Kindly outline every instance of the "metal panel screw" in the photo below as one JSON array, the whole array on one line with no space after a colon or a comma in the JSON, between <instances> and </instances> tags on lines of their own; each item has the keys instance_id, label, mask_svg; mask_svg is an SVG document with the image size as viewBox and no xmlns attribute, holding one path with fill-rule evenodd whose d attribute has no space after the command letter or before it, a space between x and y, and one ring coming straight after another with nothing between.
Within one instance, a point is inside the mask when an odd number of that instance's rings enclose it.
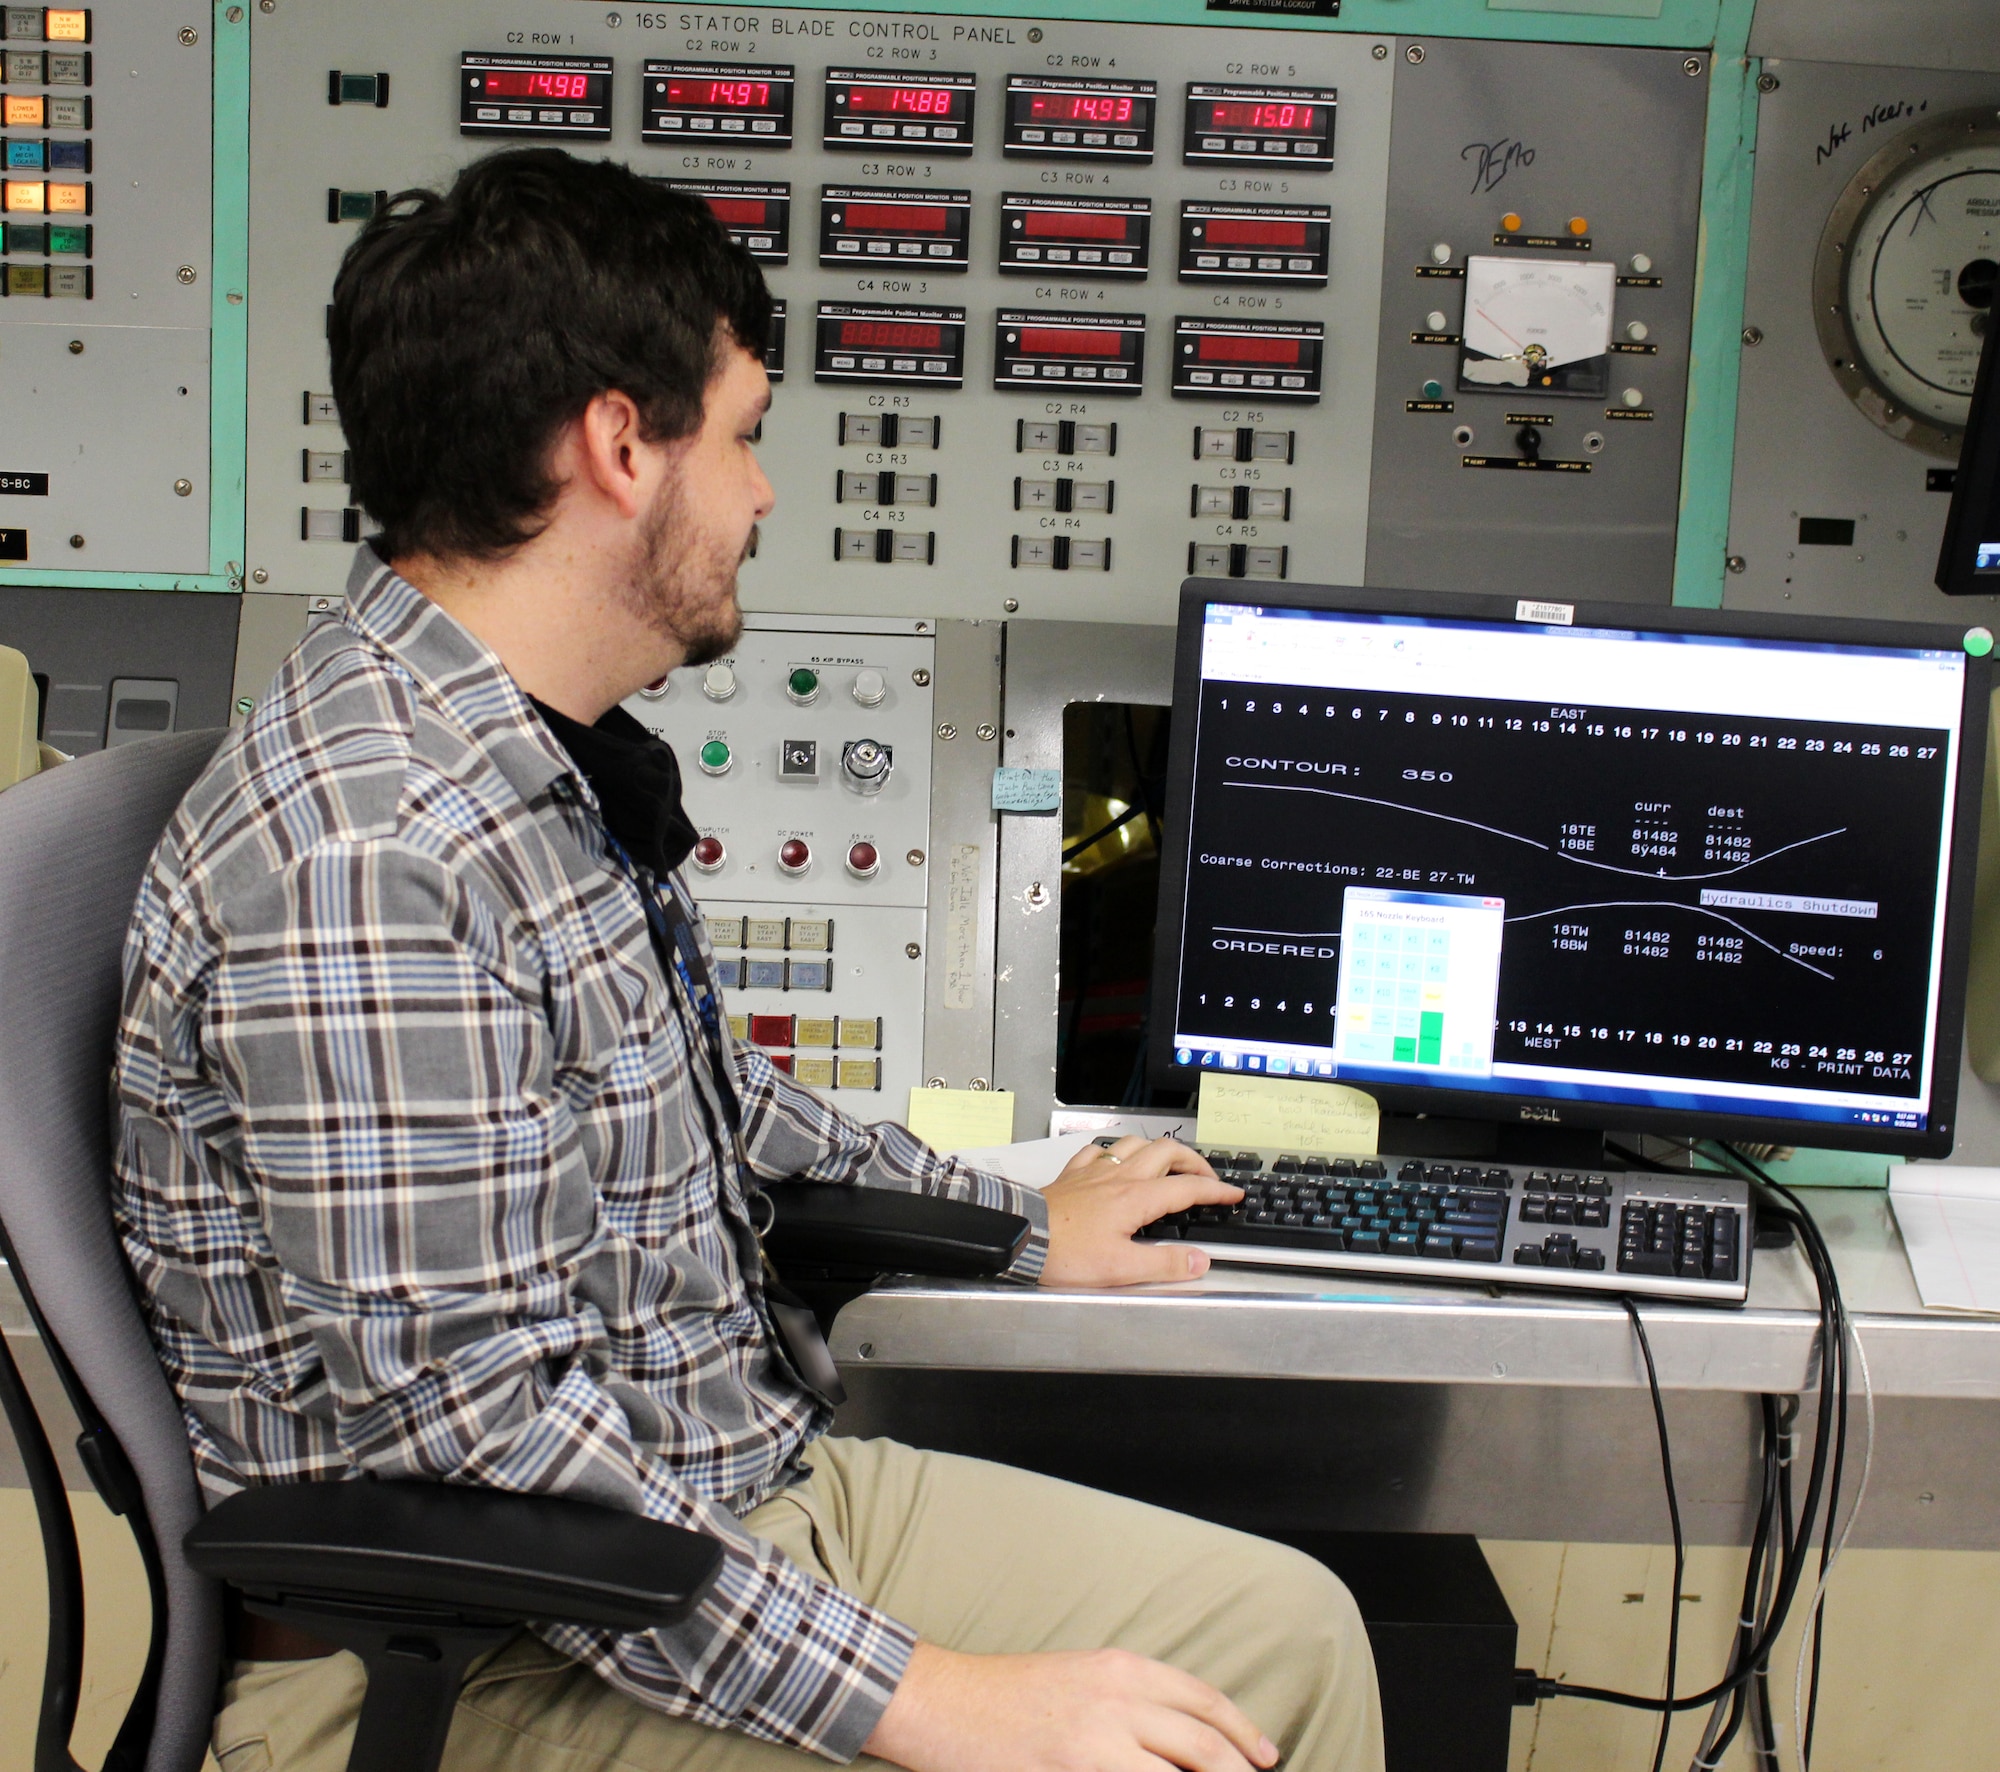
<instances>
[{"instance_id":1,"label":"metal panel screw","mask_svg":"<svg viewBox=\"0 0 2000 1772\"><path fill-rule=\"evenodd\" d=\"M184 46L193 46L199 43L200 39L199 32L191 27L183 27L178 33L178 40Z\"/></svg>"},{"instance_id":2,"label":"metal panel screw","mask_svg":"<svg viewBox=\"0 0 2000 1772\"><path fill-rule=\"evenodd\" d=\"M1389 52L1388 45L1379 43L1374 45L1371 52L1373 59L1380 60L1387 59Z\"/></svg>"},{"instance_id":3,"label":"metal panel screw","mask_svg":"<svg viewBox=\"0 0 2000 1772\"><path fill-rule=\"evenodd\" d=\"M997 729L992 723L981 723L976 730L976 735L979 740L985 742L991 742L997 737Z\"/></svg>"},{"instance_id":4,"label":"metal panel screw","mask_svg":"<svg viewBox=\"0 0 2000 1772\"><path fill-rule=\"evenodd\" d=\"M1405 57L1407 62L1413 65L1421 64L1425 60L1426 50L1422 44L1410 44L1405 51Z\"/></svg>"},{"instance_id":5,"label":"metal panel screw","mask_svg":"<svg viewBox=\"0 0 2000 1772\"><path fill-rule=\"evenodd\" d=\"M81 533L69 536L69 544L72 549L82 549L85 545L85 538Z\"/></svg>"},{"instance_id":6,"label":"metal panel screw","mask_svg":"<svg viewBox=\"0 0 2000 1772\"><path fill-rule=\"evenodd\" d=\"M1684 73L1690 77L1699 77L1703 70L1703 65L1699 57L1689 56L1683 62Z\"/></svg>"},{"instance_id":7,"label":"metal panel screw","mask_svg":"<svg viewBox=\"0 0 2000 1772\"><path fill-rule=\"evenodd\" d=\"M191 265L181 265L176 272L177 280L184 285L190 285L197 281L198 273L196 268Z\"/></svg>"},{"instance_id":8,"label":"metal panel screw","mask_svg":"<svg viewBox=\"0 0 2000 1772\"><path fill-rule=\"evenodd\" d=\"M277 0L259 0L259 10L267 14L272 13L276 11Z\"/></svg>"},{"instance_id":9,"label":"metal panel screw","mask_svg":"<svg viewBox=\"0 0 2000 1772\"><path fill-rule=\"evenodd\" d=\"M253 698L245 696L237 699L234 705L235 710L238 714L247 716L254 712L255 703Z\"/></svg>"},{"instance_id":10,"label":"metal panel screw","mask_svg":"<svg viewBox=\"0 0 2000 1772\"><path fill-rule=\"evenodd\" d=\"M928 686L931 680L931 674L929 670L921 667L912 671L912 682L919 687Z\"/></svg>"},{"instance_id":11,"label":"metal panel screw","mask_svg":"<svg viewBox=\"0 0 2000 1772\"><path fill-rule=\"evenodd\" d=\"M1003 610L1009 614L1017 612L1020 606L1017 598L1009 597L1003 600Z\"/></svg>"},{"instance_id":12,"label":"metal panel screw","mask_svg":"<svg viewBox=\"0 0 2000 1772\"><path fill-rule=\"evenodd\" d=\"M1773 74L1767 72L1759 75L1756 81L1757 90L1762 93L1768 93L1778 90L1780 86L1780 79Z\"/></svg>"},{"instance_id":13,"label":"metal panel screw","mask_svg":"<svg viewBox=\"0 0 2000 1772\"><path fill-rule=\"evenodd\" d=\"M912 848L906 854L906 861L908 865L915 867L924 865L925 859L925 852L919 848Z\"/></svg>"},{"instance_id":14,"label":"metal panel screw","mask_svg":"<svg viewBox=\"0 0 2000 1772\"><path fill-rule=\"evenodd\" d=\"M970 1079L968 1086L972 1091L984 1092L990 1090L991 1084L989 1079L977 1076Z\"/></svg>"},{"instance_id":15,"label":"metal panel screw","mask_svg":"<svg viewBox=\"0 0 2000 1772\"><path fill-rule=\"evenodd\" d=\"M1763 340L1764 335L1758 326L1751 324L1745 326L1742 330L1742 341L1745 346L1754 347L1760 344Z\"/></svg>"},{"instance_id":16,"label":"metal panel screw","mask_svg":"<svg viewBox=\"0 0 2000 1772\"><path fill-rule=\"evenodd\" d=\"M226 21L231 24L241 23L244 16L242 8L238 6L230 6L225 13Z\"/></svg>"},{"instance_id":17,"label":"metal panel screw","mask_svg":"<svg viewBox=\"0 0 2000 1772\"><path fill-rule=\"evenodd\" d=\"M253 582L261 585L269 581L269 573L267 569L259 567L252 570L251 577Z\"/></svg>"},{"instance_id":18,"label":"metal panel screw","mask_svg":"<svg viewBox=\"0 0 2000 1772\"><path fill-rule=\"evenodd\" d=\"M1045 907L1051 900L1051 894L1041 881L1033 881L1025 896L1027 902L1031 907L1040 908Z\"/></svg>"},{"instance_id":19,"label":"metal panel screw","mask_svg":"<svg viewBox=\"0 0 2000 1772\"><path fill-rule=\"evenodd\" d=\"M173 485L173 490L177 496L185 498L191 496L194 488L191 480L184 477L176 479Z\"/></svg>"},{"instance_id":20,"label":"metal panel screw","mask_svg":"<svg viewBox=\"0 0 2000 1772\"><path fill-rule=\"evenodd\" d=\"M927 1078L924 1087L934 1089L942 1089L946 1087L946 1079L941 1076L932 1076Z\"/></svg>"},{"instance_id":21,"label":"metal panel screw","mask_svg":"<svg viewBox=\"0 0 2000 1772\"><path fill-rule=\"evenodd\" d=\"M319 597L314 600L313 607L316 611L330 611L332 607L332 600L327 597Z\"/></svg>"},{"instance_id":22,"label":"metal panel screw","mask_svg":"<svg viewBox=\"0 0 2000 1772\"><path fill-rule=\"evenodd\" d=\"M857 1355L862 1361L872 1360L875 1350L872 1342L861 1342L857 1348Z\"/></svg>"},{"instance_id":23,"label":"metal panel screw","mask_svg":"<svg viewBox=\"0 0 2000 1772\"><path fill-rule=\"evenodd\" d=\"M1027 34L1028 41L1032 43L1040 43L1043 39L1043 31L1038 27L1031 27Z\"/></svg>"},{"instance_id":24,"label":"metal panel screw","mask_svg":"<svg viewBox=\"0 0 2000 1772\"><path fill-rule=\"evenodd\" d=\"M85 349L84 341L78 339L69 341L68 348L69 354L80 355L84 353Z\"/></svg>"},{"instance_id":25,"label":"metal panel screw","mask_svg":"<svg viewBox=\"0 0 2000 1772\"><path fill-rule=\"evenodd\" d=\"M1743 555L1731 554L1726 557L1726 569L1732 574L1741 575L1747 568L1747 559Z\"/></svg>"},{"instance_id":26,"label":"metal panel screw","mask_svg":"<svg viewBox=\"0 0 2000 1772\"><path fill-rule=\"evenodd\" d=\"M941 722L936 729L936 735L940 740L947 741L954 740L957 735L957 727L952 722Z\"/></svg>"},{"instance_id":27,"label":"metal panel screw","mask_svg":"<svg viewBox=\"0 0 2000 1772\"><path fill-rule=\"evenodd\" d=\"M905 952L907 957L913 960L920 957L922 952L920 944L912 942L906 945Z\"/></svg>"}]
</instances>

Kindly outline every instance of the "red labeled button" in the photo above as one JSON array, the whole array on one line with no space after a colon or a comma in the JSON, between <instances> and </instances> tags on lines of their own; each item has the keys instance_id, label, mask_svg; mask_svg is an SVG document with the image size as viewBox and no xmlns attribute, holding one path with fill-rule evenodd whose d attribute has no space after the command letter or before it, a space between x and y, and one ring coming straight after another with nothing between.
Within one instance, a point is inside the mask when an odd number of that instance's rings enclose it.
<instances>
[{"instance_id":1,"label":"red labeled button","mask_svg":"<svg viewBox=\"0 0 2000 1772\"><path fill-rule=\"evenodd\" d=\"M778 864L782 872L794 876L803 874L810 868L812 860L810 847L803 839L793 838L784 842L778 853Z\"/></svg>"},{"instance_id":2,"label":"red labeled button","mask_svg":"<svg viewBox=\"0 0 2000 1772\"><path fill-rule=\"evenodd\" d=\"M752 1014L750 1018L749 1038L755 1044L766 1047L790 1047L793 1043L793 1018L789 1015Z\"/></svg>"},{"instance_id":3,"label":"red labeled button","mask_svg":"<svg viewBox=\"0 0 2000 1772\"><path fill-rule=\"evenodd\" d=\"M855 877L864 879L873 877L879 870L879 853L874 845L864 841L857 841L850 847L846 857L846 869Z\"/></svg>"},{"instance_id":4,"label":"red labeled button","mask_svg":"<svg viewBox=\"0 0 2000 1772\"><path fill-rule=\"evenodd\" d=\"M698 839L691 852L690 859L697 869L706 873L712 873L720 869L726 858L726 847L720 839L711 834Z\"/></svg>"},{"instance_id":5,"label":"red labeled button","mask_svg":"<svg viewBox=\"0 0 2000 1772\"><path fill-rule=\"evenodd\" d=\"M794 1058L791 1053L774 1053L769 1055L773 1066L789 1075L793 1073Z\"/></svg>"}]
</instances>

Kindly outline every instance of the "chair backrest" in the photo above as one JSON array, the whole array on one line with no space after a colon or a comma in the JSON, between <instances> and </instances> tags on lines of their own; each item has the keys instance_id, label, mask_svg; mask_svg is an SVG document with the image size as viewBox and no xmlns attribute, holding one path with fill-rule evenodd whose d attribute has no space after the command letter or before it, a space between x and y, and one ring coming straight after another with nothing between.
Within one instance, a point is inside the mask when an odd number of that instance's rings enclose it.
<instances>
[{"instance_id":1,"label":"chair backrest","mask_svg":"<svg viewBox=\"0 0 2000 1772\"><path fill-rule=\"evenodd\" d=\"M145 865L175 807L213 754L223 734L201 731L119 747L46 772L0 794L0 1219L57 1357L111 1432L136 1476L146 1518L133 1520L134 1534L157 1541L167 1604L147 1772L190 1772L199 1765L212 1722L221 1633L219 1593L182 1560L181 1539L203 1512L184 1424L137 1306L109 1212L110 1137L108 1081L120 996L120 952Z\"/></svg>"}]
</instances>

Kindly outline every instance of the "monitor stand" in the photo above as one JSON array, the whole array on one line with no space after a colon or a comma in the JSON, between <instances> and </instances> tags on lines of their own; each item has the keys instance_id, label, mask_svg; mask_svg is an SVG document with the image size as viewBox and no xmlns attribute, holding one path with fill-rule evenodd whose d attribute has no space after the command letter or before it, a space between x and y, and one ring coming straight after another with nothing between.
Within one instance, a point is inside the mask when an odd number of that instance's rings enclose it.
<instances>
[{"instance_id":1,"label":"monitor stand","mask_svg":"<svg viewBox=\"0 0 2000 1772\"><path fill-rule=\"evenodd\" d=\"M1533 1168L1623 1170L1628 1164L1605 1149L1605 1134L1600 1130L1440 1116L1383 1113L1377 1147L1387 1153L1417 1157L1485 1161Z\"/></svg>"}]
</instances>

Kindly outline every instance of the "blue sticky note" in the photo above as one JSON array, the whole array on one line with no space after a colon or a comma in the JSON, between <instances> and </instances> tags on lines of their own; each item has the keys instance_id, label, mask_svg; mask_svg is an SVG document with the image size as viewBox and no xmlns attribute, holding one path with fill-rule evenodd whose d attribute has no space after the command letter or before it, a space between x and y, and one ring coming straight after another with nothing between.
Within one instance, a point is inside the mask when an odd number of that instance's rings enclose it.
<instances>
[{"instance_id":1,"label":"blue sticky note","mask_svg":"<svg viewBox=\"0 0 2000 1772\"><path fill-rule=\"evenodd\" d=\"M994 770L991 803L995 811L1024 814L1051 814L1059 812L1061 807L1062 775L1061 770L999 767Z\"/></svg>"}]
</instances>

